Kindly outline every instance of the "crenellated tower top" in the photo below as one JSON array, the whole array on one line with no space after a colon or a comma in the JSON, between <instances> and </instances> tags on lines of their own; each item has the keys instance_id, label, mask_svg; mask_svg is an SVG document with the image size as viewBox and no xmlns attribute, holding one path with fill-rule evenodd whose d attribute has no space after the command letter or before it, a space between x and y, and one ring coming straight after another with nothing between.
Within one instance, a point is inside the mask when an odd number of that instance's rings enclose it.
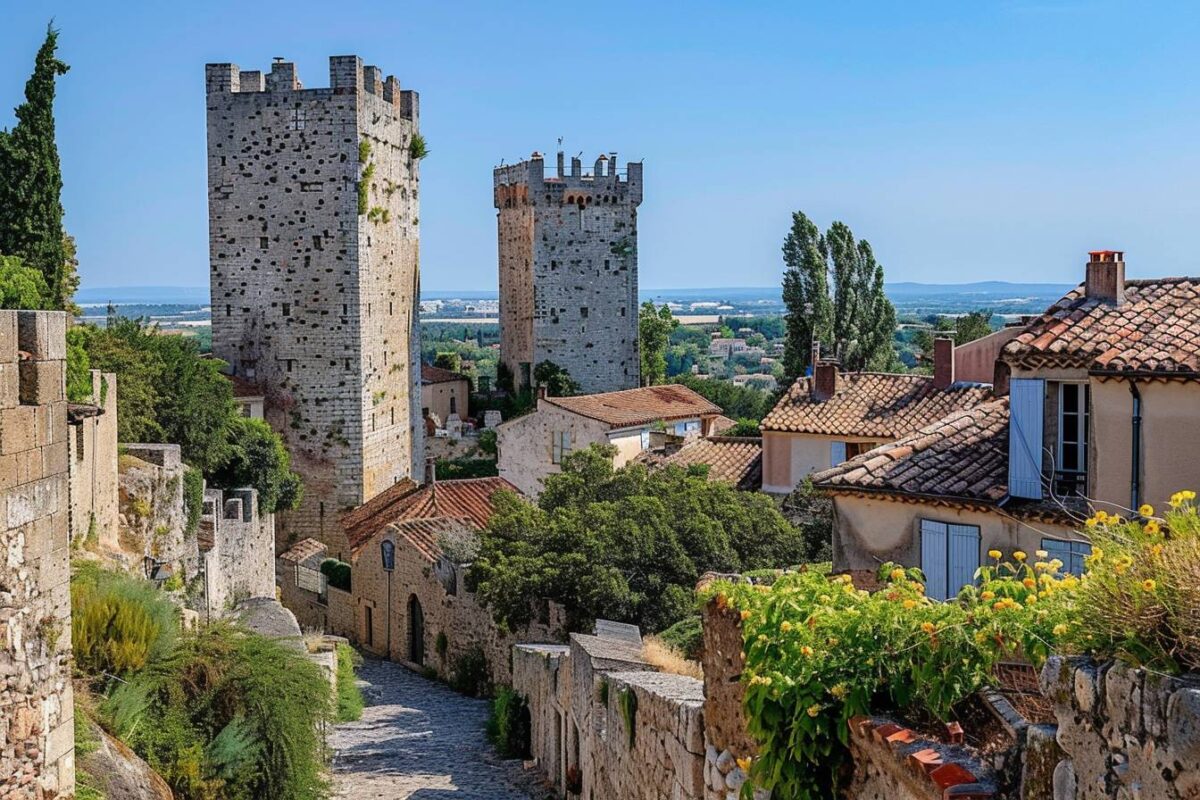
<instances>
[{"instance_id":1,"label":"crenellated tower top","mask_svg":"<svg viewBox=\"0 0 1200 800\"><path fill-rule=\"evenodd\" d=\"M527 198L533 202L585 204L592 202L592 198L599 196L638 206L642 200L642 163L629 161L623 171L618 167L617 153L599 154L590 172L584 172L580 157L570 158L570 172L566 171L566 161L563 151L557 152L556 169L547 176L543 155L535 151L529 158L516 164L501 166L494 168L494 198L496 208L508 207L515 198Z\"/></svg>"}]
</instances>

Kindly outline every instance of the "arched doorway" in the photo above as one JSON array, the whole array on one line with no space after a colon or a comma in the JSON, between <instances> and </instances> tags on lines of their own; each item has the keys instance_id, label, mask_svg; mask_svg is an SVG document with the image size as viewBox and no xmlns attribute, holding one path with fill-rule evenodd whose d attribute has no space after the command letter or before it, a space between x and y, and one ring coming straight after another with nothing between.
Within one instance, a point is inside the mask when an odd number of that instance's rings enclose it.
<instances>
[{"instance_id":1,"label":"arched doorway","mask_svg":"<svg viewBox=\"0 0 1200 800\"><path fill-rule=\"evenodd\" d=\"M408 604L409 660L419 665L423 665L425 652L424 641L424 623L422 606L416 595L411 595Z\"/></svg>"}]
</instances>

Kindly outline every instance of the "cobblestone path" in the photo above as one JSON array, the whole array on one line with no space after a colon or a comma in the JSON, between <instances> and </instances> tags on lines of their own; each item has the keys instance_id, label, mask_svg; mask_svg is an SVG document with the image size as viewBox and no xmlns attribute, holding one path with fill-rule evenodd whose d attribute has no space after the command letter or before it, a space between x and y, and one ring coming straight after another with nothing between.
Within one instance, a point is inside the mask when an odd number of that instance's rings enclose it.
<instances>
[{"instance_id":1,"label":"cobblestone path","mask_svg":"<svg viewBox=\"0 0 1200 800\"><path fill-rule=\"evenodd\" d=\"M541 800L547 793L539 790L535 772L523 769L520 761L501 760L487 742L484 727L487 716L487 701L465 697L440 684L423 678L398 664L367 658L360 671L360 678L368 683L363 689L367 704L361 720L335 726L329 741L333 750L334 796L340 800Z\"/></svg>"}]
</instances>

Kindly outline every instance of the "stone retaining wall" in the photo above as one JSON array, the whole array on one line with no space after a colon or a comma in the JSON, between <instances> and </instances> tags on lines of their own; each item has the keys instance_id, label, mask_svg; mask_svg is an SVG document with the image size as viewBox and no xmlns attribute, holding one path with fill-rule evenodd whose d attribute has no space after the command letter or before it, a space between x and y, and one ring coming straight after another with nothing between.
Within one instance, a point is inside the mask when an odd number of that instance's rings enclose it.
<instances>
[{"instance_id":1,"label":"stone retaining wall","mask_svg":"<svg viewBox=\"0 0 1200 800\"><path fill-rule=\"evenodd\" d=\"M92 390L87 402L96 408L78 407L85 410L72 419L72 427L68 434L69 458L70 532L72 543L80 542L92 535L104 549L115 550L118 545L118 459L116 374L91 370Z\"/></svg>"},{"instance_id":2,"label":"stone retaining wall","mask_svg":"<svg viewBox=\"0 0 1200 800\"><path fill-rule=\"evenodd\" d=\"M1200 680L1173 678L1115 663L1097 664L1086 659L1052 657L1042 671L1042 692L1054 702L1058 728L1057 739L1066 755L1055 768L1053 800L1099 800L1103 798L1139 798L1143 800L1178 800L1200 797Z\"/></svg>"}]
</instances>

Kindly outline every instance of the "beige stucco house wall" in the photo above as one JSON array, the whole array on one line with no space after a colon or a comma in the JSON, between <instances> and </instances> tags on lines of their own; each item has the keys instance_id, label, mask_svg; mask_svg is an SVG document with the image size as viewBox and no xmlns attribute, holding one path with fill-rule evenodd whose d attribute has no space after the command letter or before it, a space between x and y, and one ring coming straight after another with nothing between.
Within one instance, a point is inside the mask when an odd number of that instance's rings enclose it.
<instances>
[{"instance_id":1,"label":"beige stucco house wall","mask_svg":"<svg viewBox=\"0 0 1200 800\"><path fill-rule=\"evenodd\" d=\"M852 437L770 431L763 431L763 482L762 491L772 494L790 494L806 476L833 466L832 447L834 443L861 444L864 451L890 440L878 438Z\"/></svg>"},{"instance_id":2,"label":"beige stucco house wall","mask_svg":"<svg viewBox=\"0 0 1200 800\"><path fill-rule=\"evenodd\" d=\"M994 548L1008 554L1017 548L1031 554L1042 548L1043 539L1079 540L1083 538L1068 527L1051 523L1019 521L1001 512L926 503L913 503L879 497L841 494L834 496L835 524L839 533L834 538L834 566L840 570L877 570L881 564L890 561L910 566L922 564L920 548L920 521L924 519L952 524L977 526L980 531L980 564L987 563L986 552Z\"/></svg>"},{"instance_id":3,"label":"beige stucco house wall","mask_svg":"<svg viewBox=\"0 0 1200 800\"><path fill-rule=\"evenodd\" d=\"M460 380L431 383L423 383L421 390L423 414L433 414L444 426L451 413L457 414L460 419L469 417L469 405L470 387L468 379L464 378Z\"/></svg>"}]
</instances>

